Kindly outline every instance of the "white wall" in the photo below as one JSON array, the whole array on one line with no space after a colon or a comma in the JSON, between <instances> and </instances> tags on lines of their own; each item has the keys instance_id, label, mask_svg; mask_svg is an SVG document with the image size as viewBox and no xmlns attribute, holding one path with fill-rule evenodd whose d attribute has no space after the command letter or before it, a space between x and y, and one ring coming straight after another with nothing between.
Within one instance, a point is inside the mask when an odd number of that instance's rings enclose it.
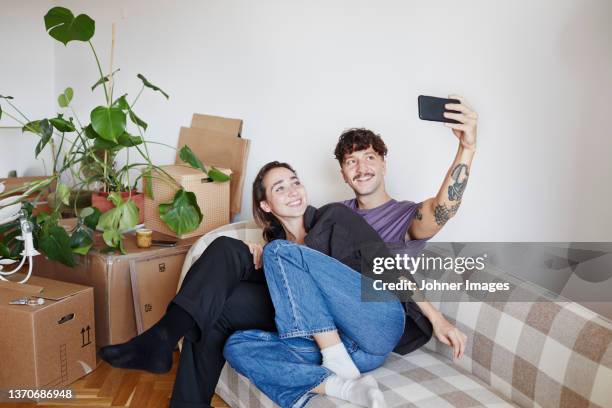
<instances>
[{"instance_id":1,"label":"white wall","mask_svg":"<svg viewBox=\"0 0 612 408\"><path fill-rule=\"evenodd\" d=\"M15 97L12 102L31 120L51 116L53 112L54 94L55 58L53 40L45 34L43 16L53 3L49 0L37 0L25 2L18 0L0 0L0 33L2 40L0 47L0 95ZM0 120L0 177L6 177L9 171L16 170L20 176L29 175L40 175L45 173L45 167L42 162L34 160L33 153L39 137L30 133L22 134L19 123L8 117L8 113L23 121L22 117L5 103L1 104L5 112ZM47 171L51 170L50 156L42 153L41 157L46 160Z\"/></svg>"},{"instance_id":2,"label":"white wall","mask_svg":"<svg viewBox=\"0 0 612 408\"><path fill-rule=\"evenodd\" d=\"M138 89L137 73L142 73L172 95L168 102L159 95L145 92L135 110L150 124L149 139L175 145L180 125L188 125L193 111L245 119L244 136L252 140L242 217L250 217L249 186L260 165L275 158L293 163L305 182L314 205L351 196L350 190L341 182L332 149L342 129L364 125L382 134L390 149L387 187L396 199L423 200L436 192L456 150L456 138L444 126L418 120L415 101L419 94L442 96L452 93L464 94L480 114L478 151L460 212L436 238L440 240L475 241L531 241L612 240L612 218L609 214L612 141L608 134L612 95L611 2L607 0L471 1L312 1L308 2L227 0L205 1L72 1L55 2L93 17L98 24L94 41L107 72L111 21L117 22L116 66L121 68L116 85L133 97ZM104 100L100 88L92 96L88 89L97 79L95 65L86 45L55 46L55 94L72 85L81 117ZM171 163L175 154L167 148L152 148L153 159L160 164ZM33 32L29 41L46 41L45 36ZM6 26L0 32L6 38Z\"/></svg>"}]
</instances>

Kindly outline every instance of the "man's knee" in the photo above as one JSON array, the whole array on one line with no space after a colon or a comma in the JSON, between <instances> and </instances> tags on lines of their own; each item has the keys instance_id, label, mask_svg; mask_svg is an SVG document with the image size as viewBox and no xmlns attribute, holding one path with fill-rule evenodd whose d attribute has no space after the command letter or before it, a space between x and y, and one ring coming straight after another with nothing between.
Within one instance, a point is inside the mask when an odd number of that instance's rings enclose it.
<instances>
[{"instance_id":1,"label":"man's knee","mask_svg":"<svg viewBox=\"0 0 612 408\"><path fill-rule=\"evenodd\" d=\"M297 249L299 249L299 245L287 240L279 240L281 239L272 241L264 246L263 253L264 265L266 260L272 260L277 257L282 257L287 256L291 253Z\"/></svg>"}]
</instances>

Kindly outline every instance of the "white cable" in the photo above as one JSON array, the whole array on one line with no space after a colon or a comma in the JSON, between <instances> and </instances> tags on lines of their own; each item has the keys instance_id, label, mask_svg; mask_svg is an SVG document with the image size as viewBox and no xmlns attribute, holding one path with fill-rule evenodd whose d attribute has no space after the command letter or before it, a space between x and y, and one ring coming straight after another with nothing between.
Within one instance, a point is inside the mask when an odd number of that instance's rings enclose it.
<instances>
[{"instance_id":1,"label":"white cable","mask_svg":"<svg viewBox=\"0 0 612 408\"><path fill-rule=\"evenodd\" d=\"M25 283L31 276L33 268L33 256L39 255L39 252L34 248L32 232L32 226L27 219L27 214L24 210L20 210L20 228L23 234L17 239L24 240L24 248L21 254L22 258L17 268L16 268L11 271L4 271L0 270L0 280L10 281L1 275L8 276L17 273L23 266L27 257L29 263L28 272L24 279L15 283Z\"/></svg>"}]
</instances>

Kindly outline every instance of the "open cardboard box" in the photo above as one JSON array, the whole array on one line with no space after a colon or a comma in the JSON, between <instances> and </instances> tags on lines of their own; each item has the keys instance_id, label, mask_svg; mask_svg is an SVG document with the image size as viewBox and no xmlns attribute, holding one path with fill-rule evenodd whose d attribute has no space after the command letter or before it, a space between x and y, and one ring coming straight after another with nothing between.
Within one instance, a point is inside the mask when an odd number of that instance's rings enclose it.
<instances>
[{"instance_id":1,"label":"open cardboard box","mask_svg":"<svg viewBox=\"0 0 612 408\"><path fill-rule=\"evenodd\" d=\"M179 151L183 146L188 145L199 159L203 161L205 165L231 169L230 194L230 213L232 217L241 211L242 192L250 144L250 140L241 137L242 125L242 120L201 114L194 114L190 128L182 127L180 131L178 145ZM184 164L177 151L175 163Z\"/></svg>"},{"instance_id":2,"label":"open cardboard box","mask_svg":"<svg viewBox=\"0 0 612 408\"><path fill-rule=\"evenodd\" d=\"M0 390L32 388L58 389L64 387L93 370L96 365L94 307L93 289L90 287L33 276L24 284L0 281ZM10 305L9 302L25 296L45 298L44 305ZM11 279L20 280L25 276L21 274L12 275Z\"/></svg>"}]
</instances>

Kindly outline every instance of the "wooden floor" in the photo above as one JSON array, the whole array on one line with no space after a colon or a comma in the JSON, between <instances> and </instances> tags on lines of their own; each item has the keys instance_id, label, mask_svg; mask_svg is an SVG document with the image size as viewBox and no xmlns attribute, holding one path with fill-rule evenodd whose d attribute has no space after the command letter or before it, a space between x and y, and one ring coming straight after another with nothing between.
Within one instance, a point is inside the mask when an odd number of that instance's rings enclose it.
<instances>
[{"instance_id":1,"label":"wooden floor","mask_svg":"<svg viewBox=\"0 0 612 408\"><path fill-rule=\"evenodd\" d=\"M94 371L67 387L74 392L75 398L68 400L47 401L36 403L0 403L0 407L22 408L41 407L77 406L90 407L144 407L149 408L168 407L170 397L175 378L178 359L178 350L174 355L174 360L172 369L169 373L160 375L151 374L141 371L120 369L114 368L103 361L98 361L98 366ZM229 407L222 399L215 395L212 403L212 407Z\"/></svg>"}]
</instances>

